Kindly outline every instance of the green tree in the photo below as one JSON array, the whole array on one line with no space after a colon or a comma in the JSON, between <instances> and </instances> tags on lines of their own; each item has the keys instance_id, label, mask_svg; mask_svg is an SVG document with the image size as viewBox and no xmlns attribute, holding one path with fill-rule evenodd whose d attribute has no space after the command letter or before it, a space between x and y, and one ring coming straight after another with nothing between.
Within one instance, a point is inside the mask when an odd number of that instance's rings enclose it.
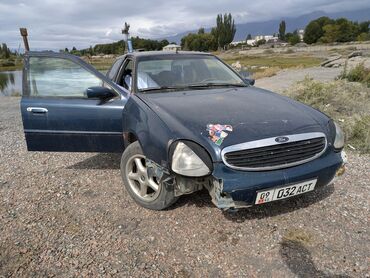
<instances>
[{"instance_id":1,"label":"green tree","mask_svg":"<svg viewBox=\"0 0 370 278\"><path fill-rule=\"evenodd\" d=\"M184 50L197 51L206 51L215 50L217 49L217 45L215 39L213 35L209 33L203 33L197 34L189 33L188 35L184 36L181 40L181 46Z\"/></svg>"},{"instance_id":2,"label":"green tree","mask_svg":"<svg viewBox=\"0 0 370 278\"><path fill-rule=\"evenodd\" d=\"M2 57L7 59L11 57L10 56L11 52L9 48L8 48L6 43L2 43L1 53L0 51L0 53Z\"/></svg>"},{"instance_id":3,"label":"green tree","mask_svg":"<svg viewBox=\"0 0 370 278\"><path fill-rule=\"evenodd\" d=\"M200 29L199 27L198 34L204 34L205 32L205 30L202 26Z\"/></svg>"},{"instance_id":4,"label":"green tree","mask_svg":"<svg viewBox=\"0 0 370 278\"><path fill-rule=\"evenodd\" d=\"M266 40L264 39L260 39L262 40L258 40L256 43L257 47L258 46L265 44L266 44Z\"/></svg>"},{"instance_id":5,"label":"green tree","mask_svg":"<svg viewBox=\"0 0 370 278\"><path fill-rule=\"evenodd\" d=\"M332 24L333 22L334 21L327 17L321 17L317 19L312 21L306 26L304 36L304 42L308 44L316 43L324 34L323 26L327 25L328 24Z\"/></svg>"},{"instance_id":6,"label":"green tree","mask_svg":"<svg viewBox=\"0 0 370 278\"><path fill-rule=\"evenodd\" d=\"M231 43L233 40L235 35L236 29L234 21L231 14L227 14L218 14L216 20L216 27L212 30L211 35L213 32L213 35L216 39L219 48L225 49L227 45Z\"/></svg>"},{"instance_id":7,"label":"green tree","mask_svg":"<svg viewBox=\"0 0 370 278\"><path fill-rule=\"evenodd\" d=\"M252 38L251 34L248 34L246 38L246 40L251 40Z\"/></svg>"},{"instance_id":8,"label":"green tree","mask_svg":"<svg viewBox=\"0 0 370 278\"><path fill-rule=\"evenodd\" d=\"M284 42L285 40L286 25L285 20L282 20L279 25L279 39L283 40Z\"/></svg>"},{"instance_id":9,"label":"green tree","mask_svg":"<svg viewBox=\"0 0 370 278\"><path fill-rule=\"evenodd\" d=\"M69 49L68 48L64 48L66 49L63 51L68 53L69 51Z\"/></svg>"},{"instance_id":10,"label":"green tree","mask_svg":"<svg viewBox=\"0 0 370 278\"><path fill-rule=\"evenodd\" d=\"M354 23L344 18L341 18L334 21L331 24L327 24L323 26L324 33L322 37L320 38L320 42L326 43L337 42L344 42L355 41L358 35L360 29L358 24L354 24Z\"/></svg>"}]
</instances>

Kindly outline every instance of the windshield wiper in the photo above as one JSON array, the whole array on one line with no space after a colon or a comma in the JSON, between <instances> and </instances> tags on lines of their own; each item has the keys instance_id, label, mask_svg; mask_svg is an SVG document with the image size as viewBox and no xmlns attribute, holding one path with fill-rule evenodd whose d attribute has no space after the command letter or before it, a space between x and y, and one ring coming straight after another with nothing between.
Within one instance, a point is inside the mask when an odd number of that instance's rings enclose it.
<instances>
[{"instance_id":1,"label":"windshield wiper","mask_svg":"<svg viewBox=\"0 0 370 278\"><path fill-rule=\"evenodd\" d=\"M236 83L215 83L211 82L213 83L199 83L191 84L187 85L187 87L194 88L200 88L217 87L246 87L247 85L248 84Z\"/></svg>"},{"instance_id":2,"label":"windshield wiper","mask_svg":"<svg viewBox=\"0 0 370 278\"><path fill-rule=\"evenodd\" d=\"M187 87L171 86L162 86L160 87L155 87L139 89L140 92L157 91L164 90L170 90L183 89Z\"/></svg>"},{"instance_id":3,"label":"windshield wiper","mask_svg":"<svg viewBox=\"0 0 370 278\"><path fill-rule=\"evenodd\" d=\"M165 86L157 87L145 88L138 90L141 92L159 91L172 90L182 90L192 88L201 88L220 87L244 87L248 86L245 84L239 83L241 84L233 83L196 83L192 84L188 84L183 86Z\"/></svg>"}]
</instances>

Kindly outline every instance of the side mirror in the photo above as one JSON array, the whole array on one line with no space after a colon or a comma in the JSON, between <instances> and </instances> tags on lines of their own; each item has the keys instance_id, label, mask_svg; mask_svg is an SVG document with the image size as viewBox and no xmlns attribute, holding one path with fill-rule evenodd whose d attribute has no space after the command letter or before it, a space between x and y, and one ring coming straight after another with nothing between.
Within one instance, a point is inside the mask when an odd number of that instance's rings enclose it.
<instances>
[{"instance_id":1,"label":"side mirror","mask_svg":"<svg viewBox=\"0 0 370 278\"><path fill-rule=\"evenodd\" d=\"M255 79L251 78L252 74L250 72L246 71L238 71L239 75L243 78L244 82L252 86L255 84Z\"/></svg>"},{"instance_id":2,"label":"side mirror","mask_svg":"<svg viewBox=\"0 0 370 278\"><path fill-rule=\"evenodd\" d=\"M106 87L103 87L98 86L94 87L90 87L86 90L86 94L88 98L92 98L107 99L115 97L116 95L112 90Z\"/></svg>"},{"instance_id":3,"label":"side mirror","mask_svg":"<svg viewBox=\"0 0 370 278\"><path fill-rule=\"evenodd\" d=\"M245 83L246 83L252 86L255 84L255 79L251 78L244 78Z\"/></svg>"}]
</instances>

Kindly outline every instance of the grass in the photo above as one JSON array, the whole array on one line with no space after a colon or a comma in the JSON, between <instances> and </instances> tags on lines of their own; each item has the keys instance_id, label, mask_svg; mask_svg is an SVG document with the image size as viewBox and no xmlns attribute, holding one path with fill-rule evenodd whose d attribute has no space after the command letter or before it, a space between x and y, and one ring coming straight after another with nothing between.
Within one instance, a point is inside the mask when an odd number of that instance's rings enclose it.
<instances>
[{"instance_id":1,"label":"grass","mask_svg":"<svg viewBox=\"0 0 370 278\"><path fill-rule=\"evenodd\" d=\"M22 69L23 63L22 59L20 58L10 58L8 59L0 59L0 71L11 71L18 70Z\"/></svg>"},{"instance_id":2,"label":"grass","mask_svg":"<svg viewBox=\"0 0 370 278\"><path fill-rule=\"evenodd\" d=\"M282 69L288 68L299 67L311 67L320 65L321 59L309 56L285 56L281 54L277 54L273 55L253 56L238 55L231 57L225 57L224 59L227 63L231 64L237 61L241 62L241 65L248 68L257 67L278 67Z\"/></svg>"},{"instance_id":3,"label":"grass","mask_svg":"<svg viewBox=\"0 0 370 278\"><path fill-rule=\"evenodd\" d=\"M360 82L364 84L368 87L370 88L370 69L365 67L364 64L359 64L355 67L347 72L347 64L346 64L344 69L340 76L337 78L342 79L346 79L351 82Z\"/></svg>"},{"instance_id":4,"label":"grass","mask_svg":"<svg viewBox=\"0 0 370 278\"><path fill-rule=\"evenodd\" d=\"M323 83L306 78L283 93L292 98L318 109L333 118L343 129L346 137L346 142L361 152L370 154L370 88L363 84L359 83L349 82L345 80L338 80L327 83Z\"/></svg>"},{"instance_id":5,"label":"grass","mask_svg":"<svg viewBox=\"0 0 370 278\"><path fill-rule=\"evenodd\" d=\"M237 61L247 70L253 73L253 78L258 79L266 77L270 77L276 75L278 71L288 68L303 68L317 66L321 64L321 59L309 56L295 55L285 55L282 53L276 54L270 49L265 50L263 55L250 56L244 55L226 56L221 58L226 62L231 65ZM288 54L293 54L290 50Z\"/></svg>"},{"instance_id":6,"label":"grass","mask_svg":"<svg viewBox=\"0 0 370 278\"><path fill-rule=\"evenodd\" d=\"M256 71L253 73L253 77L254 79L258 79L267 77L271 77L277 74L281 69L280 67L270 67L268 68Z\"/></svg>"},{"instance_id":7,"label":"grass","mask_svg":"<svg viewBox=\"0 0 370 278\"><path fill-rule=\"evenodd\" d=\"M115 58L91 58L83 57L84 60L89 63L97 69L97 70L102 71L108 70L112 65L115 60Z\"/></svg>"}]
</instances>

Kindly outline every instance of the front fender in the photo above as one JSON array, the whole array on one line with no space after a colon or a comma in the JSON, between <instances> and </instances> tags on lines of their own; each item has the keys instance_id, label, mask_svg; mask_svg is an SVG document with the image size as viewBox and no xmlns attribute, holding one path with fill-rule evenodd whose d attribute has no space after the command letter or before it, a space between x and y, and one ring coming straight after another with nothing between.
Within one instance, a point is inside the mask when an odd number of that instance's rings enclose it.
<instances>
[{"instance_id":1,"label":"front fender","mask_svg":"<svg viewBox=\"0 0 370 278\"><path fill-rule=\"evenodd\" d=\"M139 142L146 157L151 160L164 167L168 168L168 149L171 139L171 133L169 129L166 125L144 102L134 95L132 95L127 102L123 111L123 133L133 133Z\"/></svg>"}]
</instances>

